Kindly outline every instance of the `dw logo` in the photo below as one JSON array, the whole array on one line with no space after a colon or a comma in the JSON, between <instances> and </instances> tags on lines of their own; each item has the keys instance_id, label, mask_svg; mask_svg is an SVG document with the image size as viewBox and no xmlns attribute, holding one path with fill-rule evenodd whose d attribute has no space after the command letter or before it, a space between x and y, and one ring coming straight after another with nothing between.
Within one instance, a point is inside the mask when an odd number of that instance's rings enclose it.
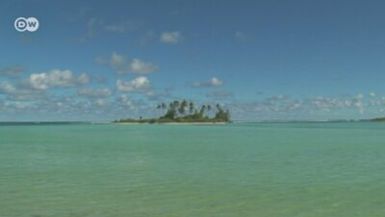
<instances>
[{"instance_id":1,"label":"dw logo","mask_svg":"<svg viewBox=\"0 0 385 217\"><path fill-rule=\"evenodd\" d=\"M14 25L15 29L20 32L28 31L30 32L34 32L38 30L39 26L39 21L34 17L29 17L27 18L23 17L19 17L15 20Z\"/></svg>"}]
</instances>

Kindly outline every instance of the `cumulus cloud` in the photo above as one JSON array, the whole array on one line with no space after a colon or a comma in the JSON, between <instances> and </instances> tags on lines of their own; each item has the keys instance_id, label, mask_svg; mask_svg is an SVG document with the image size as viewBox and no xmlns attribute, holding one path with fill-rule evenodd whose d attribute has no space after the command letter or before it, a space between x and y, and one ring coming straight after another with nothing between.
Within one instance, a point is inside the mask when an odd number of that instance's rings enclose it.
<instances>
[{"instance_id":1,"label":"cumulus cloud","mask_svg":"<svg viewBox=\"0 0 385 217\"><path fill-rule=\"evenodd\" d=\"M129 59L126 57L115 52L114 51L109 59L99 58L96 59L97 63L101 64L105 64L109 65L112 69L116 71L120 74L127 73L132 72L130 73L143 74L148 74L157 70L158 70L158 66L155 65L150 62L147 62L142 60L138 58Z\"/></svg>"},{"instance_id":2,"label":"cumulus cloud","mask_svg":"<svg viewBox=\"0 0 385 217\"><path fill-rule=\"evenodd\" d=\"M163 32L160 36L160 41L167 44L176 44L180 42L182 38L182 36L180 32L178 31L174 31L172 32Z\"/></svg>"},{"instance_id":3,"label":"cumulus cloud","mask_svg":"<svg viewBox=\"0 0 385 217\"><path fill-rule=\"evenodd\" d=\"M364 94L360 93L358 94L357 94L356 98L359 99L363 99L364 98Z\"/></svg>"},{"instance_id":4,"label":"cumulus cloud","mask_svg":"<svg viewBox=\"0 0 385 217\"><path fill-rule=\"evenodd\" d=\"M74 75L71 70L63 70L55 69L48 72L31 74L28 79L27 82L30 86L32 88L38 90L45 90L51 87L69 87L74 86L80 84L84 84L89 82L89 78L87 74L82 74L79 76Z\"/></svg>"},{"instance_id":5,"label":"cumulus cloud","mask_svg":"<svg viewBox=\"0 0 385 217\"><path fill-rule=\"evenodd\" d=\"M12 66L8 67L2 68L0 70L0 75L9 76L17 76L21 74L24 70L23 67L19 66Z\"/></svg>"},{"instance_id":6,"label":"cumulus cloud","mask_svg":"<svg viewBox=\"0 0 385 217\"><path fill-rule=\"evenodd\" d=\"M123 94L119 96L118 99L119 104L123 107L133 108L135 107L134 104L126 94Z\"/></svg>"},{"instance_id":7,"label":"cumulus cloud","mask_svg":"<svg viewBox=\"0 0 385 217\"><path fill-rule=\"evenodd\" d=\"M81 84L86 84L90 82L90 77L86 74L85 73L81 74L77 79L77 82Z\"/></svg>"},{"instance_id":8,"label":"cumulus cloud","mask_svg":"<svg viewBox=\"0 0 385 217\"><path fill-rule=\"evenodd\" d=\"M101 98L107 97L111 95L112 94L110 89L106 88L93 89L91 88L82 88L77 91L77 94L80 96L90 97Z\"/></svg>"},{"instance_id":9,"label":"cumulus cloud","mask_svg":"<svg viewBox=\"0 0 385 217\"><path fill-rule=\"evenodd\" d=\"M8 82L4 81L0 83L0 93L6 94L10 94L16 91L16 89L13 84L12 84Z\"/></svg>"},{"instance_id":10,"label":"cumulus cloud","mask_svg":"<svg viewBox=\"0 0 385 217\"><path fill-rule=\"evenodd\" d=\"M369 104L366 104L363 99L365 99L364 98L363 94L359 94L353 97L345 97L341 98L335 97L321 97L323 96L313 98L309 100L311 106L317 110L330 111L338 109L356 109L360 114L364 113L365 109Z\"/></svg>"},{"instance_id":11,"label":"cumulus cloud","mask_svg":"<svg viewBox=\"0 0 385 217\"><path fill-rule=\"evenodd\" d=\"M237 102L229 102L232 113L237 117L244 116L250 117L254 116L258 119L274 120L285 119L292 119L297 120L302 119L317 120L345 119L354 118L358 113L362 118L373 117L370 115L377 115L382 116L381 112L384 112L383 108L385 105L385 97L376 94L376 96L366 97L362 94L358 94L356 95L332 96L319 96L307 98L295 98L283 95L272 96L253 101Z\"/></svg>"},{"instance_id":12,"label":"cumulus cloud","mask_svg":"<svg viewBox=\"0 0 385 217\"><path fill-rule=\"evenodd\" d=\"M108 103L109 102L105 99L96 99L94 103L95 103L95 105L99 107L103 107L107 105Z\"/></svg>"},{"instance_id":13,"label":"cumulus cloud","mask_svg":"<svg viewBox=\"0 0 385 217\"><path fill-rule=\"evenodd\" d=\"M31 89L19 84L19 85L14 84L9 82L10 81L2 81L4 82L0 82L0 94L6 95L8 99L17 100L26 100L39 99L44 97L44 95L41 91L35 90L31 90Z\"/></svg>"},{"instance_id":14,"label":"cumulus cloud","mask_svg":"<svg viewBox=\"0 0 385 217\"><path fill-rule=\"evenodd\" d=\"M147 77L143 76L141 76L129 81L117 80L116 85L118 90L124 92L140 92L145 91L150 89L150 82Z\"/></svg>"},{"instance_id":15,"label":"cumulus cloud","mask_svg":"<svg viewBox=\"0 0 385 217\"><path fill-rule=\"evenodd\" d=\"M145 62L137 58L134 58L131 62L130 64L130 68L132 72L140 74L146 74L154 71L157 70L157 66L156 66L149 62Z\"/></svg>"},{"instance_id":16,"label":"cumulus cloud","mask_svg":"<svg viewBox=\"0 0 385 217\"><path fill-rule=\"evenodd\" d=\"M364 113L365 109L370 106L383 104L384 102L377 100L372 99L369 101L364 100L364 95L362 94L358 94L358 95L350 97L325 97L323 96L315 97L309 100L310 105L315 109L318 110L328 111L344 109L356 109L360 114Z\"/></svg>"},{"instance_id":17,"label":"cumulus cloud","mask_svg":"<svg viewBox=\"0 0 385 217\"><path fill-rule=\"evenodd\" d=\"M217 87L223 85L223 81L216 77L212 77L210 80L201 82L195 82L191 85L194 87Z\"/></svg>"},{"instance_id":18,"label":"cumulus cloud","mask_svg":"<svg viewBox=\"0 0 385 217\"><path fill-rule=\"evenodd\" d=\"M34 103L33 102L25 101L5 101L3 107L4 105L5 109L10 109L11 111L20 110L31 109L35 107Z\"/></svg>"}]
</instances>

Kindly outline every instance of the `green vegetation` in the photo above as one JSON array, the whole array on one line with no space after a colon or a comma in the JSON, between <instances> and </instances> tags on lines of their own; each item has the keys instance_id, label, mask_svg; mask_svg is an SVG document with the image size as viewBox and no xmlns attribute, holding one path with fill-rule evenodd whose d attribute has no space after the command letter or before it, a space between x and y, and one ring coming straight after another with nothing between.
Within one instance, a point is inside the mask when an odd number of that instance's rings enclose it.
<instances>
[{"instance_id":1,"label":"green vegetation","mask_svg":"<svg viewBox=\"0 0 385 217\"><path fill-rule=\"evenodd\" d=\"M385 117L381 117L383 118L375 118L370 120L370 121L375 122L385 122Z\"/></svg>"},{"instance_id":2,"label":"green vegetation","mask_svg":"<svg viewBox=\"0 0 385 217\"><path fill-rule=\"evenodd\" d=\"M216 123L223 122L225 123L230 122L230 114L229 110L225 110L218 104L215 105L215 109L212 105L201 105L200 107L196 107L194 103L190 101L184 100L180 101L176 100L167 104L163 102L155 107L165 114L158 118L142 119L144 118L134 119L122 119L114 121L116 123Z\"/></svg>"}]
</instances>

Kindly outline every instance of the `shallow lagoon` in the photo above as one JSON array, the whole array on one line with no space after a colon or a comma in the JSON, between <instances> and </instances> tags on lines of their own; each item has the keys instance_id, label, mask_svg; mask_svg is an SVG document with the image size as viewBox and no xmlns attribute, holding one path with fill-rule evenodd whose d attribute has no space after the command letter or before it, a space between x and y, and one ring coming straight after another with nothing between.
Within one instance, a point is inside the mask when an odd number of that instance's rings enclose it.
<instances>
[{"instance_id":1,"label":"shallow lagoon","mask_svg":"<svg viewBox=\"0 0 385 217\"><path fill-rule=\"evenodd\" d=\"M89 124L67 125L36 125L0 126L0 216L9 217L83 217L158 216L171 217L190 216L209 217L216 216L233 217L237 216L282 217L286 216L309 217L334 216L338 217L371 216L385 216L385 124L379 123L259 123L204 126L174 125L93 125Z\"/></svg>"}]
</instances>

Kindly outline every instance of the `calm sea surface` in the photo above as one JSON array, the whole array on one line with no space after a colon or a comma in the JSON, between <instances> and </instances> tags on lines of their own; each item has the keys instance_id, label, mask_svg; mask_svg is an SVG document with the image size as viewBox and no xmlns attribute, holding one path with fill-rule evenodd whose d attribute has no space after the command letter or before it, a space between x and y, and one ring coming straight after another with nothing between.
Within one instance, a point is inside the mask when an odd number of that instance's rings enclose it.
<instances>
[{"instance_id":1,"label":"calm sea surface","mask_svg":"<svg viewBox=\"0 0 385 217\"><path fill-rule=\"evenodd\" d=\"M0 217L191 217L359 217L385 217L385 124L377 123L300 123L276 124L235 124L219 126L141 125L40 125L0 126Z\"/></svg>"}]
</instances>

